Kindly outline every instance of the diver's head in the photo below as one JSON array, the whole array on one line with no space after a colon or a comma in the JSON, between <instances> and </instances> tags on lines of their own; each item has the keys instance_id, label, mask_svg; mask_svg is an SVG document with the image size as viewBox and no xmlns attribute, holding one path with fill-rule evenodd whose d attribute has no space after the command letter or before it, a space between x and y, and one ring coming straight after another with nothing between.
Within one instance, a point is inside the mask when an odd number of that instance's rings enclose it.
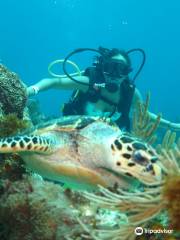
<instances>
[{"instance_id":1,"label":"diver's head","mask_svg":"<svg viewBox=\"0 0 180 240\"><path fill-rule=\"evenodd\" d=\"M127 76L132 70L131 67L131 62L129 57L127 53L123 50L121 50L114 48L110 50L105 48L99 47L99 51L101 52L101 56L99 57L97 57L97 61L96 66L100 68L103 72L105 74L113 78L119 78Z\"/></svg>"}]
</instances>

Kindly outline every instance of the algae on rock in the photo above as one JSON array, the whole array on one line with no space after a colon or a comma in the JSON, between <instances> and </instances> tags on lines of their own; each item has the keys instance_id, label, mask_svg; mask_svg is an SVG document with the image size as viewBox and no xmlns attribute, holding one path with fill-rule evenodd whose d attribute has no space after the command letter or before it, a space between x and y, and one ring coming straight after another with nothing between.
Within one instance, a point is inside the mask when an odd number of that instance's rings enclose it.
<instances>
[{"instance_id":1,"label":"algae on rock","mask_svg":"<svg viewBox=\"0 0 180 240\"><path fill-rule=\"evenodd\" d=\"M0 138L5 137L13 135L18 134L31 126L30 124L31 123L26 120L19 119L16 114L9 114L0 117Z\"/></svg>"}]
</instances>

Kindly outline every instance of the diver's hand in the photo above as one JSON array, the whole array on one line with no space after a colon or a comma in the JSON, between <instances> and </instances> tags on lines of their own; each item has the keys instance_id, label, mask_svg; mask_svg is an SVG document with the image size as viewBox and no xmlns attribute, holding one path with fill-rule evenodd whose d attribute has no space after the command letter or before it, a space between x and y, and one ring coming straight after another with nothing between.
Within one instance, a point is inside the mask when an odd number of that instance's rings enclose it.
<instances>
[{"instance_id":1,"label":"diver's hand","mask_svg":"<svg viewBox=\"0 0 180 240\"><path fill-rule=\"evenodd\" d=\"M39 90L39 88L38 87L33 85L33 86L28 87L27 90L27 95L29 96L33 96L38 94Z\"/></svg>"}]
</instances>

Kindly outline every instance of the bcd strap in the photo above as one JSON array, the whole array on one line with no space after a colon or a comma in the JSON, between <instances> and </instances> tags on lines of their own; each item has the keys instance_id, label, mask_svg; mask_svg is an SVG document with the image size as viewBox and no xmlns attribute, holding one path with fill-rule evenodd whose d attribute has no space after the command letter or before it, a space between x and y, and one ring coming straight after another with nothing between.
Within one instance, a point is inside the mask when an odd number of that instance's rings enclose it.
<instances>
[{"instance_id":1,"label":"bcd strap","mask_svg":"<svg viewBox=\"0 0 180 240\"><path fill-rule=\"evenodd\" d=\"M120 117L116 122L121 128L125 127L126 130L130 131L130 121L129 116L130 110L132 103L133 98L135 89L135 85L130 82L128 78L127 80L125 80L121 83L120 90L121 97L120 101L118 105L118 112L121 112L121 116Z\"/></svg>"}]
</instances>

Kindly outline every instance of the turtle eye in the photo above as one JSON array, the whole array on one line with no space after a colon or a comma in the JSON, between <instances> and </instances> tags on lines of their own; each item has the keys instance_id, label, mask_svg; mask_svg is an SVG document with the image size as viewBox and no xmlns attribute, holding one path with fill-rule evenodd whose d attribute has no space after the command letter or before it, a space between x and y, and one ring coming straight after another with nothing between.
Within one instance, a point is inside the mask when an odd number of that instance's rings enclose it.
<instances>
[{"instance_id":1,"label":"turtle eye","mask_svg":"<svg viewBox=\"0 0 180 240\"><path fill-rule=\"evenodd\" d=\"M133 156L133 160L137 163L141 165L146 165L148 161L146 157L142 155L142 153L138 151L136 152L135 152Z\"/></svg>"}]
</instances>

